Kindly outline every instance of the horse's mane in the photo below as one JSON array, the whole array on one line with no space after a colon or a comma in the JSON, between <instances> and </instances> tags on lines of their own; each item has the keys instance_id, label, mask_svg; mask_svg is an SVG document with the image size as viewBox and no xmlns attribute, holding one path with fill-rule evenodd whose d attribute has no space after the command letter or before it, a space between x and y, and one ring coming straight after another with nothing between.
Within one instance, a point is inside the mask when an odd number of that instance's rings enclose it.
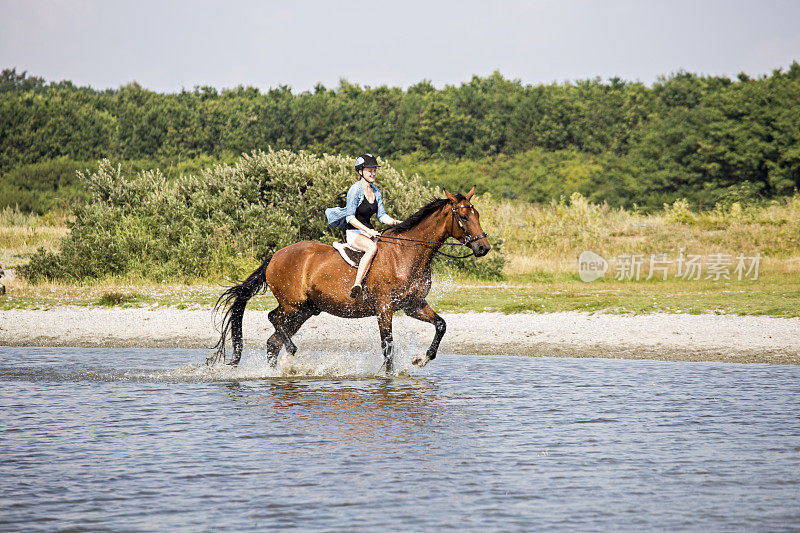
<instances>
[{"instance_id":1,"label":"horse's mane","mask_svg":"<svg viewBox=\"0 0 800 533\"><path fill-rule=\"evenodd\" d=\"M389 231L396 233L402 233L413 228L426 218L431 214L437 211L450 202L448 198L435 198L430 200L427 204L422 207L399 224L392 227ZM464 200L466 198L461 194L455 194L458 201Z\"/></svg>"}]
</instances>

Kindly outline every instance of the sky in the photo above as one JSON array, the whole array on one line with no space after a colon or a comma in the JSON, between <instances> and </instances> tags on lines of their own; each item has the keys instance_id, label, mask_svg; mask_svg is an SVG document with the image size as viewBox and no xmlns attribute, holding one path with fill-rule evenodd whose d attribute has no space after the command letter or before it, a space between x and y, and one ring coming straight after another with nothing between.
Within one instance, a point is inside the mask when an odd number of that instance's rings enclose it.
<instances>
[{"instance_id":1,"label":"sky","mask_svg":"<svg viewBox=\"0 0 800 533\"><path fill-rule=\"evenodd\" d=\"M12 68L53 81L67 80L99 89L116 88L134 81L151 90L170 93L201 86L230 88L242 85L267 89L287 84L295 93L313 89L317 82L334 89L342 79L363 86L393 86L405 88L427 79L439 88L469 81L473 75L486 76L495 71L528 85L614 77L651 84L659 77L680 71L734 77L741 72L757 77L800 60L800 1L637 0L421 1L363 2L309 1L107 0L0 0L0 69Z\"/></svg>"}]
</instances>

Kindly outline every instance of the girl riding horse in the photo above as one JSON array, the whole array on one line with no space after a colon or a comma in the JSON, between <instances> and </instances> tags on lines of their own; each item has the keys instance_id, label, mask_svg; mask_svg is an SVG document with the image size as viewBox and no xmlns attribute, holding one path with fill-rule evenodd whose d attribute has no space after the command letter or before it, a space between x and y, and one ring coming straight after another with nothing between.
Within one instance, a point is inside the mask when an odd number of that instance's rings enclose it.
<instances>
[{"instance_id":1,"label":"girl riding horse","mask_svg":"<svg viewBox=\"0 0 800 533\"><path fill-rule=\"evenodd\" d=\"M386 212L383 204L382 195L375 183L378 165L376 158L372 154L366 153L356 159L355 169L361 178L349 188L347 195L347 200L345 208L330 208L326 210L329 226L345 227L346 231L346 241L349 246L364 253L359 263L355 281L350 292L350 297L356 299L362 290L362 281L377 251L377 246L374 240L381 234L374 229L370 219L376 214L382 224L393 226L401 222L389 216Z\"/></svg>"},{"instance_id":2,"label":"girl riding horse","mask_svg":"<svg viewBox=\"0 0 800 533\"><path fill-rule=\"evenodd\" d=\"M297 349L291 338L308 318L323 312L345 318L377 316L386 373L391 372L393 365L392 317L395 311L402 310L410 317L433 324L436 334L427 351L416 356L412 362L417 366L423 366L435 357L446 328L445 322L431 307L425 299L431 288L431 263L441 247L449 237L470 248L475 257L485 256L491 247L481 227L478 212L470 202L476 187L465 195L453 195L445 190L446 198L434 199L405 220L381 234L377 254L367 275L370 290L353 300L350 289L354 277L351 266L344 262L334 246L312 241L304 241L282 248L267 258L245 281L226 290L218 300L214 310L225 309L217 355L208 361L223 357L227 335L231 333L234 355L229 364L239 364L243 350L242 317L248 300L258 292L269 288L279 305L267 315L276 330L267 342L267 358L273 367L277 366L279 352L283 346L293 356Z\"/></svg>"}]
</instances>

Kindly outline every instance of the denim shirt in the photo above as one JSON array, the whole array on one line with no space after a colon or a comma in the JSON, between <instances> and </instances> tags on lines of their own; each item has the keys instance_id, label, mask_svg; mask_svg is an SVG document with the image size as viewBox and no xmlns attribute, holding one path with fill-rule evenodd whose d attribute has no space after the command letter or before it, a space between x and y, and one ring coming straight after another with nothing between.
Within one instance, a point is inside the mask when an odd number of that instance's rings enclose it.
<instances>
[{"instance_id":1,"label":"denim shirt","mask_svg":"<svg viewBox=\"0 0 800 533\"><path fill-rule=\"evenodd\" d=\"M349 220L355 217L356 210L364 199L364 192L360 180L350 187L347 194L346 207L327 208L325 211L329 227L336 227L345 228ZM377 213L378 219L382 222L388 217L383 204L381 192L374 183L371 186L374 192L378 210Z\"/></svg>"}]
</instances>

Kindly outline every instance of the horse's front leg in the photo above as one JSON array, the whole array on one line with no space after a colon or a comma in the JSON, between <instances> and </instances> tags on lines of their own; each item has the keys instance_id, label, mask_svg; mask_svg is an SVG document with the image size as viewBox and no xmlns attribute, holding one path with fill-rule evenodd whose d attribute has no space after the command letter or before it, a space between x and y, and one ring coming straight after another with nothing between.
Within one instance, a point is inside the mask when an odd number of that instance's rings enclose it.
<instances>
[{"instance_id":1,"label":"horse's front leg","mask_svg":"<svg viewBox=\"0 0 800 533\"><path fill-rule=\"evenodd\" d=\"M424 299L417 304L404 309L407 316L426 322L431 323L435 326L436 332L433 340L427 352L418 354L413 358L412 362L415 366L422 367L435 358L442 338L446 331L446 323L430 306Z\"/></svg>"},{"instance_id":2,"label":"horse's front leg","mask_svg":"<svg viewBox=\"0 0 800 533\"><path fill-rule=\"evenodd\" d=\"M394 349L392 331L392 310L389 304L380 307L378 314L378 322L381 340L381 345L384 361L382 369L387 373L393 372L393 353Z\"/></svg>"}]
</instances>

